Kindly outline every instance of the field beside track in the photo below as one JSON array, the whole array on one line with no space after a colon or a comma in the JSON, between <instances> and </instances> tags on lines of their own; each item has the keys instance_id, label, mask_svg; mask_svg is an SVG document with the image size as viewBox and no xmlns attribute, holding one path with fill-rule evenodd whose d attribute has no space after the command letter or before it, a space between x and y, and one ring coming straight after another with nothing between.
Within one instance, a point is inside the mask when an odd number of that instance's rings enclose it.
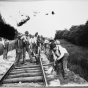
<instances>
[{"instance_id":1,"label":"field beside track","mask_svg":"<svg viewBox=\"0 0 88 88\"><path fill-rule=\"evenodd\" d=\"M69 54L68 63L68 67L69 69L83 78L88 81L88 48L86 48L74 45L64 40L60 40L62 46L66 48L70 55Z\"/></svg>"},{"instance_id":2,"label":"field beside track","mask_svg":"<svg viewBox=\"0 0 88 88\"><path fill-rule=\"evenodd\" d=\"M15 43L14 45L15 41L16 40L13 40L9 42L9 52L10 50L15 48ZM0 55L4 54L3 53L3 46L0 40Z\"/></svg>"}]
</instances>

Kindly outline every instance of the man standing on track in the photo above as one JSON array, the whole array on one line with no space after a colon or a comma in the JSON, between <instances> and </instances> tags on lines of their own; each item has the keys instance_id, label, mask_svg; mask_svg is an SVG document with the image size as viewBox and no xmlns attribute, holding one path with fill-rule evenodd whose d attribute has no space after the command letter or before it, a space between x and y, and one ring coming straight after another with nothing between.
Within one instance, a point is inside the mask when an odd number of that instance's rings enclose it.
<instances>
[{"instance_id":1,"label":"man standing on track","mask_svg":"<svg viewBox=\"0 0 88 88\"><path fill-rule=\"evenodd\" d=\"M41 52L41 44L42 40L41 42L41 36L38 35L37 40L37 45L38 49L37 47L38 51L38 55L39 53L39 49Z\"/></svg>"},{"instance_id":2,"label":"man standing on track","mask_svg":"<svg viewBox=\"0 0 88 88\"><path fill-rule=\"evenodd\" d=\"M25 59L26 51L28 52L29 58L31 53L30 51L30 49L29 45L30 47L29 40L30 40L29 33L28 31L25 31L25 35L21 37L21 38L23 42L23 61Z\"/></svg>"},{"instance_id":3,"label":"man standing on track","mask_svg":"<svg viewBox=\"0 0 88 88\"><path fill-rule=\"evenodd\" d=\"M20 65L20 59L22 59L23 49L23 43L21 39L22 35L21 34L17 36L17 39L15 43L16 47L16 58L15 63L18 65ZM24 61L23 60L23 62L24 62Z\"/></svg>"},{"instance_id":4,"label":"man standing on track","mask_svg":"<svg viewBox=\"0 0 88 88\"><path fill-rule=\"evenodd\" d=\"M36 32L34 37L35 45L34 43L34 48L35 50L34 49L35 54L38 54L38 41L37 43L38 39L38 32Z\"/></svg>"},{"instance_id":5,"label":"man standing on track","mask_svg":"<svg viewBox=\"0 0 88 88\"><path fill-rule=\"evenodd\" d=\"M50 43L48 39L45 39L44 43L45 51L46 56L49 51L50 47Z\"/></svg>"}]
</instances>

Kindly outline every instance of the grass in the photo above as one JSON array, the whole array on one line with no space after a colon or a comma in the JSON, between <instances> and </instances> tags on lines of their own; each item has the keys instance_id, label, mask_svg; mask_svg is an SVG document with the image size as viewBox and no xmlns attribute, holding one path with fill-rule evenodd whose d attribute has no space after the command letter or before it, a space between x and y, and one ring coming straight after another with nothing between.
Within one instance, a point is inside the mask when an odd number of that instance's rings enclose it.
<instances>
[{"instance_id":1,"label":"grass","mask_svg":"<svg viewBox=\"0 0 88 88\"><path fill-rule=\"evenodd\" d=\"M88 81L88 48L86 48L74 45L64 40L60 40L62 46L66 48L70 55L69 54L68 63L68 67L69 69L83 78L87 81Z\"/></svg>"}]
</instances>

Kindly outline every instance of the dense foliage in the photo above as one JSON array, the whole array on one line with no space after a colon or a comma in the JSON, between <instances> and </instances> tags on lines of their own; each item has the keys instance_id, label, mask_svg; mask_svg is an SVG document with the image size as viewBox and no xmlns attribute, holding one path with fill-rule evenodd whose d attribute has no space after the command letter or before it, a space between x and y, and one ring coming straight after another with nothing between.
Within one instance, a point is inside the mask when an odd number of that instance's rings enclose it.
<instances>
[{"instance_id":1,"label":"dense foliage","mask_svg":"<svg viewBox=\"0 0 88 88\"><path fill-rule=\"evenodd\" d=\"M85 24L76 26L72 26L69 30L65 29L66 30L57 30L55 35L55 39L64 39L72 43L77 45L82 46L88 47L88 20Z\"/></svg>"},{"instance_id":2,"label":"dense foliage","mask_svg":"<svg viewBox=\"0 0 88 88\"><path fill-rule=\"evenodd\" d=\"M10 25L5 23L5 21L2 17L0 13L0 37L3 37L7 39L12 40L15 38L15 35L17 31L15 28Z\"/></svg>"}]
</instances>

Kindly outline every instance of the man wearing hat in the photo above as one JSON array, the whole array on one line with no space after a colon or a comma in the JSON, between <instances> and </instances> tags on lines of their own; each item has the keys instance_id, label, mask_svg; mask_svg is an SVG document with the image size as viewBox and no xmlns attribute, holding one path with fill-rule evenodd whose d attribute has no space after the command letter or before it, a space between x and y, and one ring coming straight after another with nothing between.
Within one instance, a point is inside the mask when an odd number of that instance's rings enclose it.
<instances>
[{"instance_id":1,"label":"man wearing hat","mask_svg":"<svg viewBox=\"0 0 88 88\"><path fill-rule=\"evenodd\" d=\"M50 43L48 39L45 39L44 43L45 51L45 55L47 51L48 48L49 50L50 46L49 45Z\"/></svg>"},{"instance_id":2,"label":"man wearing hat","mask_svg":"<svg viewBox=\"0 0 88 88\"><path fill-rule=\"evenodd\" d=\"M29 45L30 36L29 38L29 32L27 31L25 31L25 35L20 38L23 40L23 61L25 59L26 51L28 52L29 58L30 56L30 51L29 47L30 43Z\"/></svg>"},{"instance_id":3,"label":"man wearing hat","mask_svg":"<svg viewBox=\"0 0 88 88\"><path fill-rule=\"evenodd\" d=\"M44 43L44 47L45 55L47 56L48 60L52 59L50 57L50 41L47 39L45 39Z\"/></svg>"},{"instance_id":4,"label":"man wearing hat","mask_svg":"<svg viewBox=\"0 0 88 88\"><path fill-rule=\"evenodd\" d=\"M37 54L38 54L38 32L36 32L33 39L35 42L33 45L34 53Z\"/></svg>"},{"instance_id":5,"label":"man wearing hat","mask_svg":"<svg viewBox=\"0 0 88 88\"><path fill-rule=\"evenodd\" d=\"M65 79L65 75L68 70L67 65L67 61L69 54L65 48L64 48L60 45L60 41L58 40L57 39L54 43L56 44L54 45L52 51L55 64L55 71L56 69L58 73L59 70L60 75L62 72L62 74ZM58 68L59 68L59 69L58 70Z\"/></svg>"}]
</instances>

